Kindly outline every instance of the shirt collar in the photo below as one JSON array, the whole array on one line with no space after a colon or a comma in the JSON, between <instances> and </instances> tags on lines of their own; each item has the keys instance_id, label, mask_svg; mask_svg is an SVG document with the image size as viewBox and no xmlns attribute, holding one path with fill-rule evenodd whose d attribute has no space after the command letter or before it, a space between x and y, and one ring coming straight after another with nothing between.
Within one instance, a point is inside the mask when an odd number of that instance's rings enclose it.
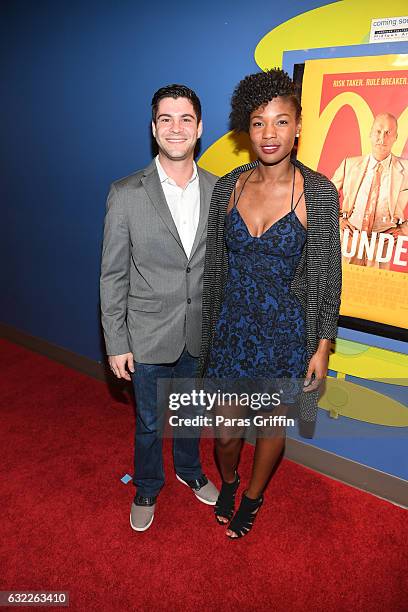
<instances>
[{"instance_id":1,"label":"shirt collar","mask_svg":"<svg viewBox=\"0 0 408 612\"><path fill-rule=\"evenodd\" d=\"M161 183L168 182L169 184L176 185L175 181L170 177L167 174L163 168L159 160L158 154L155 158L156 165L159 177ZM191 177L189 180L189 184L193 182L197 178L198 174L197 165L193 159L193 172Z\"/></svg>"},{"instance_id":2,"label":"shirt collar","mask_svg":"<svg viewBox=\"0 0 408 612\"><path fill-rule=\"evenodd\" d=\"M370 170L375 168L379 162L382 166L384 170L390 167L392 158L392 154L390 153L385 159L380 162L374 158L372 154L370 154L370 157L368 167Z\"/></svg>"}]
</instances>

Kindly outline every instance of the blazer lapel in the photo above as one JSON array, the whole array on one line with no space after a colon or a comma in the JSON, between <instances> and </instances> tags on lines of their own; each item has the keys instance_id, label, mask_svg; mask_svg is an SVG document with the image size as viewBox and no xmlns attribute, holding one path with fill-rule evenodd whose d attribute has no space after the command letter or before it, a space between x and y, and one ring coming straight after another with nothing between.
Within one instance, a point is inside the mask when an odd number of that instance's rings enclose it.
<instances>
[{"instance_id":1,"label":"blazer lapel","mask_svg":"<svg viewBox=\"0 0 408 612\"><path fill-rule=\"evenodd\" d=\"M208 218L212 189L209 183L208 183L205 175L197 165L198 174L199 178L200 198L200 207L199 220L195 237L191 251L189 260L192 258L197 248L206 225Z\"/></svg>"},{"instance_id":2,"label":"blazer lapel","mask_svg":"<svg viewBox=\"0 0 408 612\"><path fill-rule=\"evenodd\" d=\"M349 206L348 209L349 214L351 214L355 206L357 195L366 173L370 157L367 155L362 158L352 169L349 180L350 184Z\"/></svg>"},{"instance_id":3,"label":"blazer lapel","mask_svg":"<svg viewBox=\"0 0 408 612\"><path fill-rule=\"evenodd\" d=\"M165 197L160 181L155 161L153 160L151 164L147 167L141 180L148 196L159 215L177 242L184 251L182 243L168 206Z\"/></svg>"},{"instance_id":4,"label":"blazer lapel","mask_svg":"<svg viewBox=\"0 0 408 612\"><path fill-rule=\"evenodd\" d=\"M398 196L400 192L404 176L404 169L398 158L392 155L392 160L390 170L389 193L389 213L392 220L395 215L395 212Z\"/></svg>"}]
</instances>

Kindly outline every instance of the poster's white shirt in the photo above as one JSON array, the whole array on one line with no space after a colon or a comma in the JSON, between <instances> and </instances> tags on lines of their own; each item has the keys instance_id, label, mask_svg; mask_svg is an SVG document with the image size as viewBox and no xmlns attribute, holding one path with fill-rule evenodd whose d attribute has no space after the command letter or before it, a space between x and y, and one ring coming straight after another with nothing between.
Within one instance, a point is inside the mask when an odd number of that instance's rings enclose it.
<instances>
[{"instance_id":1,"label":"poster's white shirt","mask_svg":"<svg viewBox=\"0 0 408 612\"><path fill-rule=\"evenodd\" d=\"M381 181L375 216L372 231L381 232L395 225L395 222L391 219L389 211L390 190L391 164L392 159L391 154L379 163L370 153L365 175L358 191L353 211L349 218L350 223L359 230L361 229L374 175L376 171L377 164L380 163L382 167Z\"/></svg>"}]
</instances>

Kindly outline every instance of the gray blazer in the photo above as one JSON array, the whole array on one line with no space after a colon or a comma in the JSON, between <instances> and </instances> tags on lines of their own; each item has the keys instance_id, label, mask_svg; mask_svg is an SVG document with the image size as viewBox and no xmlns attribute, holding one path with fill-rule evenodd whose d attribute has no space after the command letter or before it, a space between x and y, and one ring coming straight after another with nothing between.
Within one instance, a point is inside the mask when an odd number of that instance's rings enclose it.
<instances>
[{"instance_id":1,"label":"gray blazer","mask_svg":"<svg viewBox=\"0 0 408 612\"><path fill-rule=\"evenodd\" d=\"M177 359L185 346L191 355L199 356L201 342L202 288L208 213L213 187L218 178L198 167L200 190L200 211L198 227L190 258L186 255L164 195L154 159L148 167L112 184L108 197L105 221L100 284L101 312L107 355L115 355L132 352L136 362L147 363L171 363Z\"/></svg>"}]
</instances>

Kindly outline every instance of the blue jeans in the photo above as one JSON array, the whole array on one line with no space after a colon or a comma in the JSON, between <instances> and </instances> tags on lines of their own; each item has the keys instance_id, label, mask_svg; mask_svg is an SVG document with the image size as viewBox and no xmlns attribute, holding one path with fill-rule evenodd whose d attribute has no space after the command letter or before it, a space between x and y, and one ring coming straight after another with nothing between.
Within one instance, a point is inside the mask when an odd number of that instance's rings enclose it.
<instances>
[{"instance_id":1,"label":"blue jeans","mask_svg":"<svg viewBox=\"0 0 408 612\"><path fill-rule=\"evenodd\" d=\"M136 420L134 466L134 476L133 481L137 489L137 494L148 497L157 495L164 484L164 475L162 449L161 415L164 415L164 406L157 407L157 383L159 379L192 378L196 375L197 358L192 357L185 349L176 362L168 364L147 364L135 363L135 372L132 377L136 400ZM195 438L173 437L173 456L176 473L184 480L194 480L200 478L202 474L199 452L199 436Z\"/></svg>"}]
</instances>

